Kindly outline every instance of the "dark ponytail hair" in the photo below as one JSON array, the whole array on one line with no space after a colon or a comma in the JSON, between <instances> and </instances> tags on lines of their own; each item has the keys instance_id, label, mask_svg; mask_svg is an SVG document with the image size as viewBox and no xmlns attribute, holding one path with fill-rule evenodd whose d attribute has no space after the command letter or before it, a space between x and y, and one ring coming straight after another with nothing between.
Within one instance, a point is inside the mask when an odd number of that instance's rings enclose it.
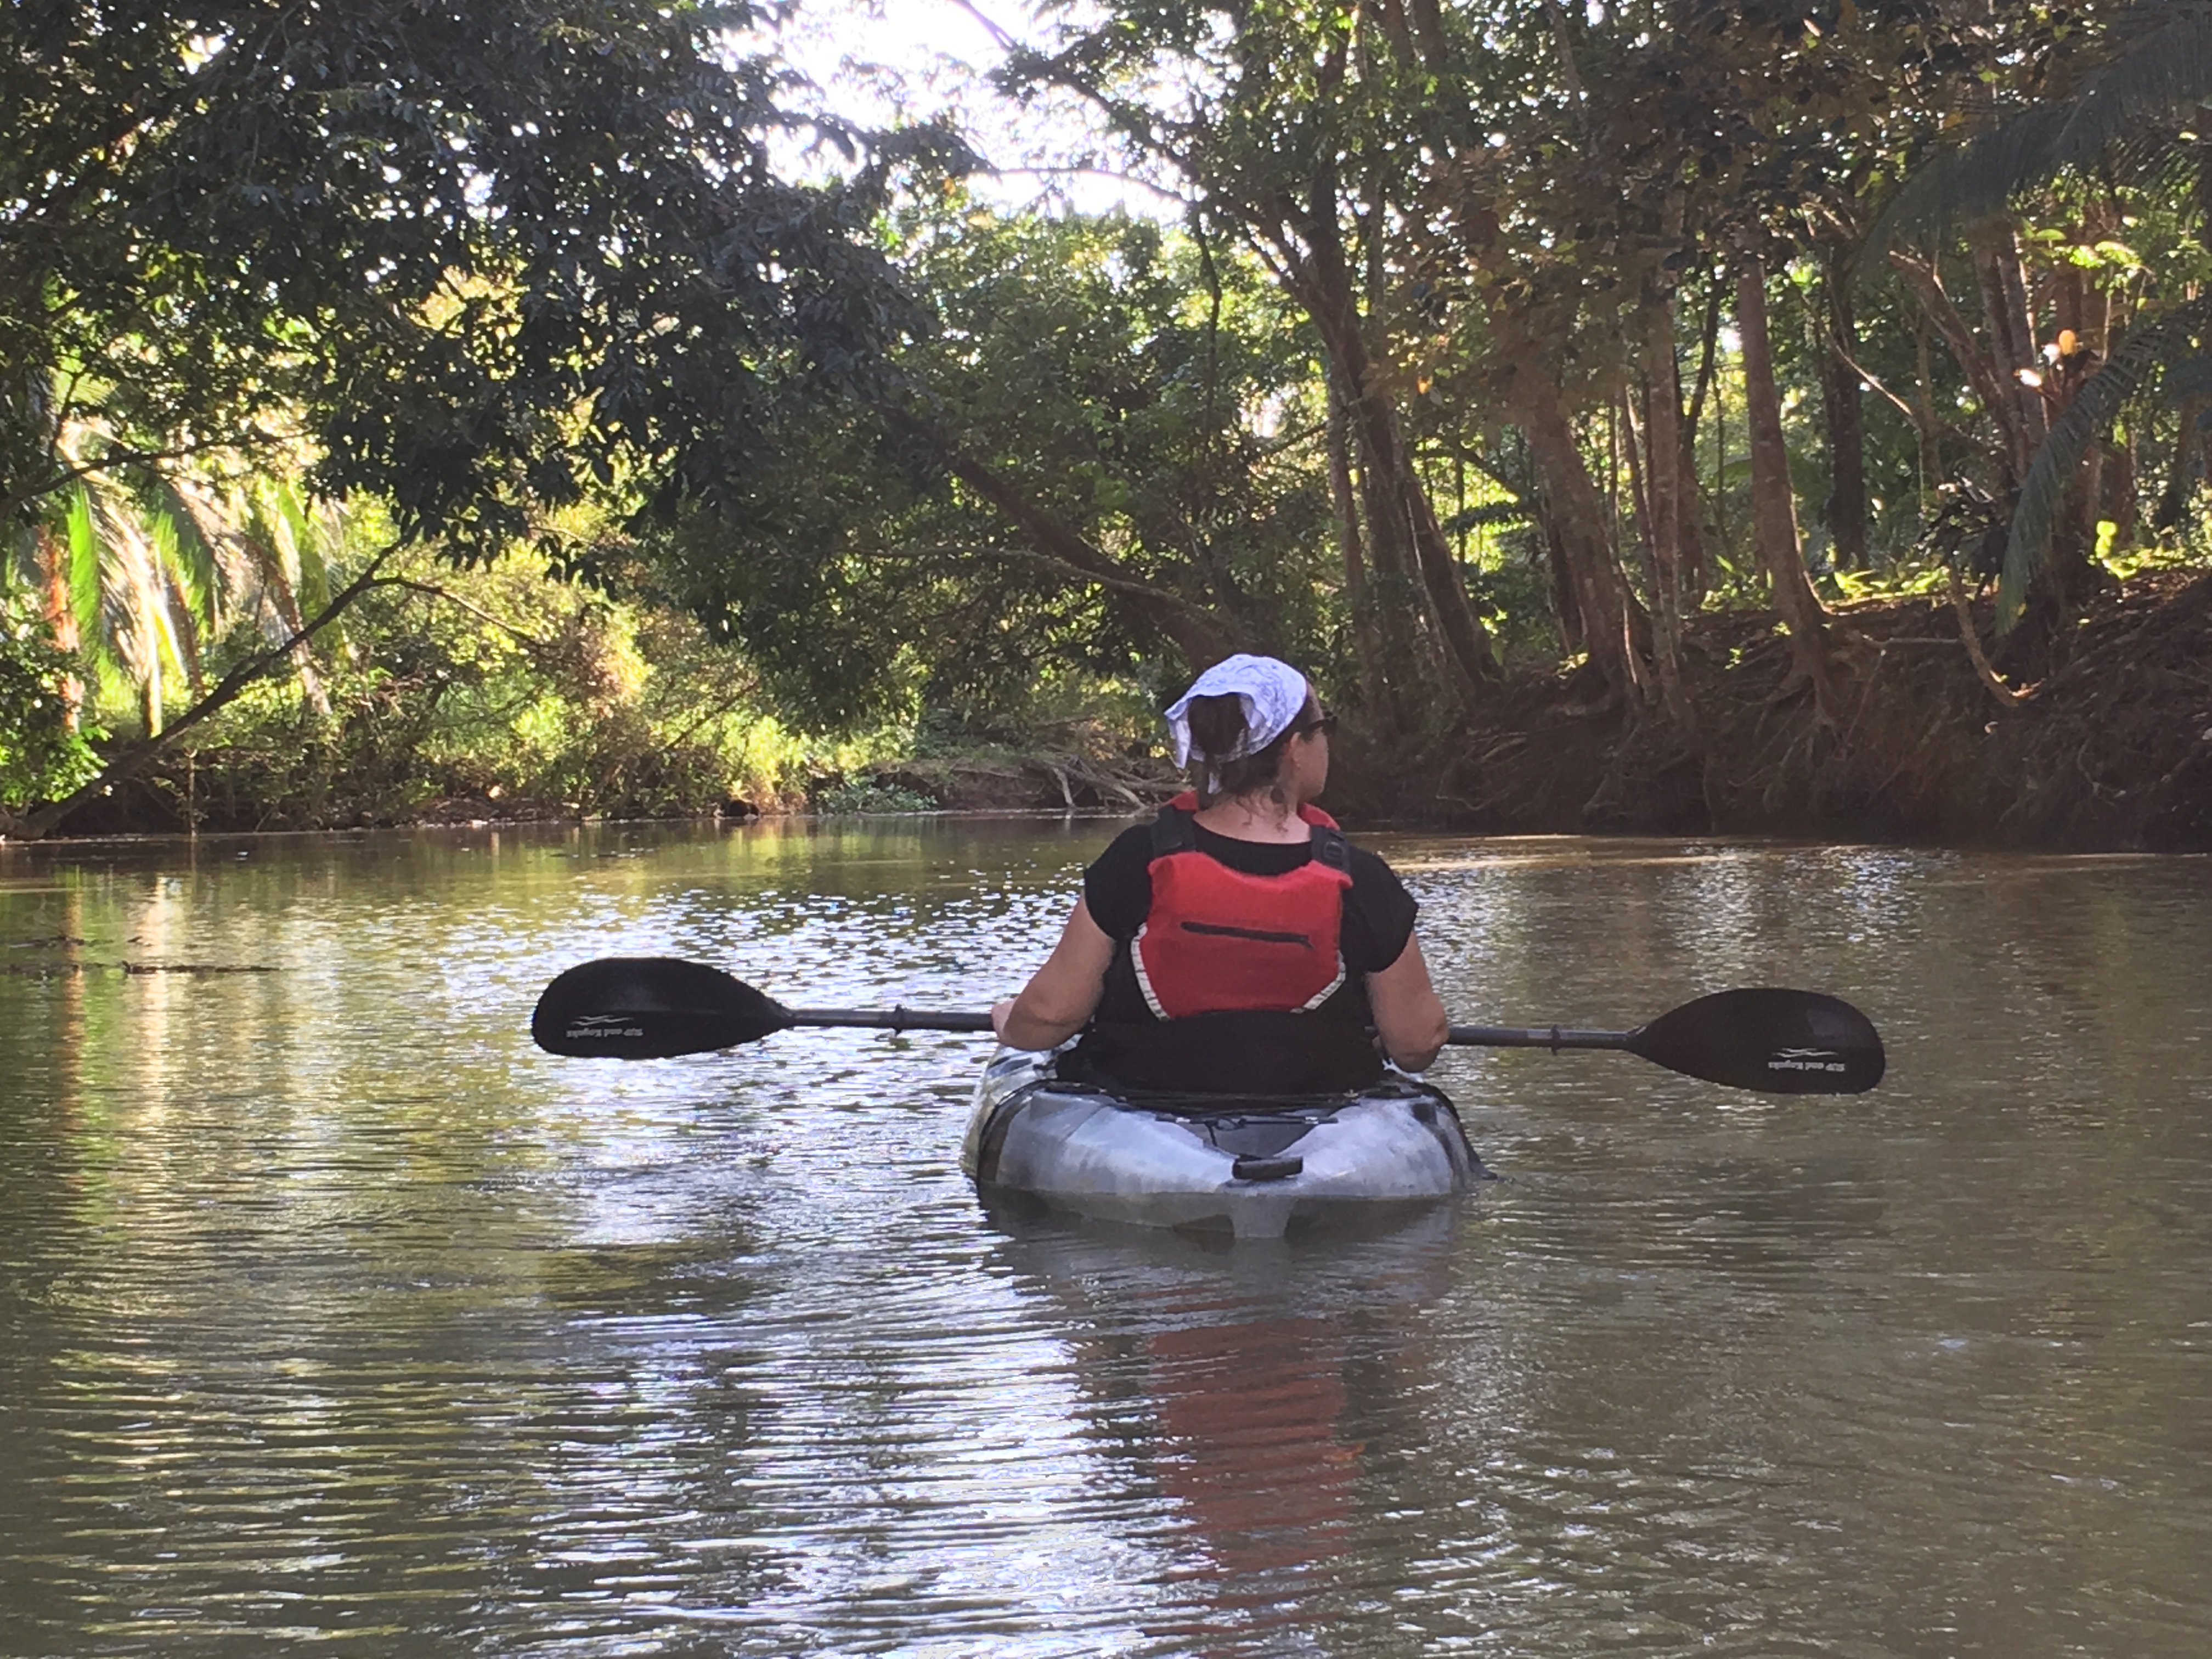
<instances>
[{"instance_id":1,"label":"dark ponytail hair","mask_svg":"<svg viewBox=\"0 0 2212 1659\"><path fill-rule=\"evenodd\" d=\"M1318 712L1310 692L1297 717L1268 744L1255 752L1232 760L1216 761L1206 757L1232 752L1249 737L1243 697L1234 694L1193 698L1187 709L1200 809L1210 807L1224 799L1269 793L1279 804L1285 802L1277 777L1291 738Z\"/></svg>"}]
</instances>

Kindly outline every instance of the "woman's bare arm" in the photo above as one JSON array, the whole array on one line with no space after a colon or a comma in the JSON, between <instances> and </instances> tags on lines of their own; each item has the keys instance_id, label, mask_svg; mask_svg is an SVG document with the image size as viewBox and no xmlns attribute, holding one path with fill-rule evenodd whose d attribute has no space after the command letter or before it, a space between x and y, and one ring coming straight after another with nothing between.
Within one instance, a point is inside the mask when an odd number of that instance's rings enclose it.
<instances>
[{"instance_id":1,"label":"woman's bare arm","mask_svg":"<svg viewBox=\"0 0 2212 1659\"><path fill-rule=\"evenodd\" d=\"M1409 938L1402 952L1389 968L1366 976L1370 1002L1383 1045L1391 1060L1407 1071L1423 1072L1434 1061L1449 1036L1448 1016L1433 988L1417 939Z\"/></svg>"},{"instance_id":2,"label":"woman's bare arm","mask_svg":"<svg viewBox=\"0 0 2212 1659\"><path fill-rule=\"evenodd\" d=\"M1097 1007L1115 946L1112 939L1092 921L1085 902L1079 900L1051 955L1016 998L996 1004L991 1012L1000 1041L1008 1047L1030 1050L1052 1049L1083 1028Z\"/></svg>"}]
</instances>

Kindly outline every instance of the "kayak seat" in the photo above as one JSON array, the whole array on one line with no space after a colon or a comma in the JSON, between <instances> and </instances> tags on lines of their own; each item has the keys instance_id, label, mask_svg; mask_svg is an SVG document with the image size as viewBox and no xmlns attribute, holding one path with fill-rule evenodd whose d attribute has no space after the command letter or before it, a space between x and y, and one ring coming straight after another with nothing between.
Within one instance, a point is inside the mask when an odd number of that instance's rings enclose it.
<instances>
[{"instance_id":1,"label":"kayak seat","mask_svg":"<svg viewBox=\"0 0 2212 1659\"><path fill-rule=\"evenodd\" d=\"M1300 1140L1330 1114L1322 1113L1310 1117L1303 1114L1213 1118L1195 1122L1216 1147L1238 1158L1271 1159Z\"/></svg>"}]
</instances>

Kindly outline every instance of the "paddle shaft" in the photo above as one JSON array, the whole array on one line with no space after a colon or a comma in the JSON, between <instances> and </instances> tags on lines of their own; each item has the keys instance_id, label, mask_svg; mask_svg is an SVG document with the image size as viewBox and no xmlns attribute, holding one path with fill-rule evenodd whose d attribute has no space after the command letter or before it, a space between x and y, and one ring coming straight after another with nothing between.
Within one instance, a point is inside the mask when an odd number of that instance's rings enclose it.
<instances>
[{"instance_id":1,"label":"paddle shaft","mask_svg":"<svg viewBox=\"0 0 2212 1659\"><path fill-rule=\"evenodd\" d=\"M897 1033L910 1030L932 1030L969 1033L990 1032L994 1028L988 1012L920 1011L895 1007L886 1010L785 1009L790 1026L801 1027L880 1029Z\"/></svg>"},{"instance_id":2,"label":"paddle shaft","mask_svg":"<svg viewBox=\"0 0 2212 1659\"><path fill-rule=\"evenodd\" d=\"M991 1017L986 1012L922 1011L896 1007L887 1010L834 1009L789 1009L786 1013L793 1027L879 1029L896 1032L917 1030L978 1033L992 1030ZM1452 1025L1448 1042L1453 1046L1622 1050L1630 1047L1631 1032L1547 1027L1533 1028Z\"/></svg>"},{"instance_id":3,"label":"paddle shaft","mask_svg":"<svg viewBox=\"0 0 2212 1659\"><path fill-rule=\"evenodd\" d=\"M1477 1046L1503 1048L1534 1048L1557 1051L1566 1049L1626 1050L1632 1046L1632 1032L1583 1030L1553 1027L1529 1028L1456 1024L1450 1026L1447 1042L1453 1046Z\"/></svg>"}]
</instances>

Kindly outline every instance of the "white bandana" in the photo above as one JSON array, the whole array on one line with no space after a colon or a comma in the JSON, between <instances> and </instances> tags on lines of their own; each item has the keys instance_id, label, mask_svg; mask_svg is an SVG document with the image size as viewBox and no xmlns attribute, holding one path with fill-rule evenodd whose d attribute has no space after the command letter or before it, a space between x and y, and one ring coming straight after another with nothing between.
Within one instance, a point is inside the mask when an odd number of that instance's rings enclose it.
<instances>
[{"instance_id":1,"label":"white bandana","mask_svg":"<svg viewBox=\"0 0 2212 1659\"><path fill-rule=\"evenodd\" d=\"M1206 670L1164 714L1178 767L1187 763L1194 752L1188 709L1194 698L1234 695L1243 700L1246 738L1228 754L1197 756L1212 765L1237 759L1265 749L1291 726L1306 704L1310 693L1304 677L1284 662L1269 657L1240 653L1227 658Z\"/></svg>"}]
</instances>

